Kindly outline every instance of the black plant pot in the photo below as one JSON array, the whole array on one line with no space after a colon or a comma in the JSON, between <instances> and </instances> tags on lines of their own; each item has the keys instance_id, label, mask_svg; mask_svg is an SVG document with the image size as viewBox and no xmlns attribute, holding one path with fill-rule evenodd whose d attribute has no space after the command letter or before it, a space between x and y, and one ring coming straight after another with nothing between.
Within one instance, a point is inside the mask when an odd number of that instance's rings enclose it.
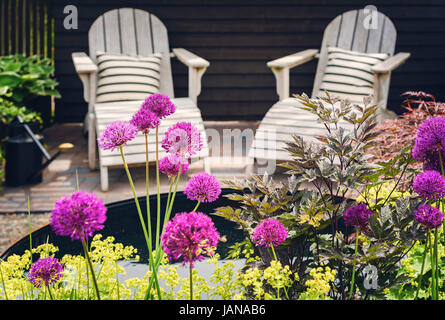
<instances>
[{"instance_id":1,"label":"black plant pot","mask_svg":"<svg viewBox=\"0 0 445 320\"><path fill-rule=\"evenodd\" d=\"M25 129L25 123L29 127L34 134L36 139L41 143L43 143L43 136L39 134L40 130L40 124L37 122L33 122L21 123L15 120L8 126L8 138L4 141L5 161L5 185L14 187L24 185L40 183L42 180L41 166L42 168L42 155L41 151Z\"/></svg>"},{"instance_id":2,"label":"black plant pot","mask_svg":"<svg viewBox=\"0 0 445 320\"><path fill-rule=\"evenodd\" d=\"M110 236L114 237L116 243L121 243L124 245L130 245L138 249L138 254L141 258L140 261L147 261L148 257L148 251L136 207L134 199L130 199L106 205L107 209L107 219L104 225L104 229L97 232L101 234L105 237ZM73 255L83 254L82 247L80 241L73 241L68 237L62 237L55 234L52 230L51 226L48 224L32 232L31 237L33 247L49 242L58 247L59 251L56 254L57 259L68 253ZM244 233L238 229L236 224L218 216L210 215L220 236L225 236L226 242L220 241L217 250L221 257L225 259L229 247L235 243L244 240ZM222 196L222 195L237 192L229 189L224 189L220 197L214 203L203 203L199 206L198 211L211 215L215 208L223 206L229 206L237 207L238 203L230 200ZM22 255L25 250L29 250L30 240L27 234L8 248L1 254L0 259L5 259L13 254ZM183 192L178 192L176 195L171 217L176 213L192 211L196 203L187 199ZM156 230L156 211L157 195L150 195L152 230ZM140 197L139 202L145 218L145 223L147 223L146 214L146 197ZM165 204L167 199L167 194L161 194L161 204ZM163 222L163 215L165 208L161 207L161 227ZM153 239L153 245L155 245L155 239Z\"/></svg>"}]
</instances>

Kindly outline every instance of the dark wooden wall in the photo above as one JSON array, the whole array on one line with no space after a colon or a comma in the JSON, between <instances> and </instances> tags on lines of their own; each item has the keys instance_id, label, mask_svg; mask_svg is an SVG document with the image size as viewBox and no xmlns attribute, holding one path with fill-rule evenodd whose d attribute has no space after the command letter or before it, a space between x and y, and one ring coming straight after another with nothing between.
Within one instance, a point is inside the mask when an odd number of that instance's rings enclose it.
<instances>
[{"instance_id":1,"label":"dark wooden wall","mask_svg":"<svg viewBox=\"0 0 445 320\"><path fill-rule=\"evenodd\" d=\"M56 46L56 76L61 84L59 88L63 98L57 101L56 116L58 121L81 121L88 107L82 100L81 82L76 76L71 59L71 52L76 51L88 52L87 31L96 17L108 10L120 7L133 7L146 10L158 16L165 24L169 33L170 47L183 47L209 60L211 65L202 79L203 84L199 104L204 120L221 119L261 119L270 106L276 101L275 80L271 72L266 66L267 61L308 48L319 48L325 26L337 15L348 10L362 8L370 4L374 5L394 22L398 33L396 52L404 51L411 52L412 56L405 65L393 72L390 91L389 108L401 112L401 93L408 90L421 90L434 94L438 100L445 101L445 0L368 1L352 0L267 0L248 1L238 0L132 0L128 1L106 0L84 1L76 0L54 1L53 13L55 18ZM295 68L291 73L291 93L311 93L317 60ZM185 96L187 92L187 69L174 59L172 64L176 97ZM79 30L64 30L63 25L63 7L69 4L77 5L79 17Z\"/></svg>"}]
</instances>

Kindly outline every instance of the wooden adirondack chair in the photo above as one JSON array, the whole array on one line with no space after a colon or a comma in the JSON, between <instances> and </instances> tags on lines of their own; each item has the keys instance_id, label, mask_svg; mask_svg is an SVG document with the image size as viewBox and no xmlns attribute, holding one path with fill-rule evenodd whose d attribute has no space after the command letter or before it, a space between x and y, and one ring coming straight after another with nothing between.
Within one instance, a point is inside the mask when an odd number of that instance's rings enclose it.
<instances>
[{"instance_id":1,"label":"wooden adirondack chair","mask_svg":"<svg viewBox=\"0 0 445 320\"><path fill-rule=\"evenodd\" d=\"M394 55L396 36L396 30L390 19L380 12L375 12L377 16L377 28L367 29L363 23L366 15L365 11L361 9L348 11L336 17L325 29L320 51L316 49L309 49L268 62L267 66L271 69L276 79L276 86L279 99L268 111L257 129L254 140L248 154L248 164L246 169L248 173L252 171L255 159L262 159L262 161L283 161L290 159L288 152L283 149L294 134L311 140L324 129L323 125L316 122L315 116L297 107L299 103L296 98L289 98L289 70L315 58L319 59L312 92L311 98L316 99L320 93L320 85L328 60L328 46L364 53L385 53L389 55L387 59L371 67L375 79L373 101L379 105L379 119L396 116L393 112L386 109L391 72L407 60L411 54L402 52Z\"/></svg>"},{"instance_id":2,"label":"wooden adirondack chair","mask_svg":"<svg viewBox=\"0 0 445 320\"><path fill-rule=\"evenodd\" d=\"M88 33L89 45L89 55L82 52L74 52L72 56L75 68L84 86L84 98L88 103L88 112L85 118L85 127L88 131L88 154L89 166L92 171L96 168L96 139L110 122L118 120L124 121L130 120L132 116L139 108L143 101L102 102L96 104L96 86L97 76L96 53L100 51L110 54L122 54L130 56L148 56L154 53L161 53L162 57L160 69L160 93L164 94L171 98L177 109L175 113L162 120L159 129L159 143L168 127L178 122L187 121L196 125L201 132L204 144L201 152L192 159L203 158L205 171L210 172L209 159L209 153L206 136L200 111L196 105L198 96L201 90L201 78L210 63L183 48L174 48L170 54L167 30L163 23L154 15L142 10L130 8L121 8L109 11L98 17L91 26ZM189 96L185 98L174 98L174 94L170 58L174 56L188 67L188 90ZM119 152L106 151L99 149L99 158L101 182L101 190L108 191L108 167L123 165ZM125 148L127 164L145 163L145 141L141 133ZM155 160L155 133L150 133L149 138L150 162ZM159 145L160 157L164 156L164 151Z\"/></svg>"}]
</instances>

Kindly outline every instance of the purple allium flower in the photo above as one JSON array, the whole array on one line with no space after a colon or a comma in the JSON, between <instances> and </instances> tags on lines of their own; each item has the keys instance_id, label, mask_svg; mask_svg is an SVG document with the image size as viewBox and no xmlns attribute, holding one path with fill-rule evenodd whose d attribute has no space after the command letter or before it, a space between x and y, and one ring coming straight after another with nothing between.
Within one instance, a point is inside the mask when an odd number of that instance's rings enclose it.
<instances>
[{"instance_id":1,"label":"purple allium flower","mask_svg":"<svg viewBox=\"0 0 445 320\"><path fill-rule=\"evenodd\" d=\"M221 192L220 182L212 175L205 172L200 172L190 179L186 184L184 188L184 192L189 200L196 200L200 202L213 202L217 199Z\"/></svg>"},{"instance_id":2,"label":"purple allium flower","mask_svg":"<svg viewBox=\"0 0 445 320\"><path fill-rule=\"evenodd\" d=\"M134 125L127 122L116 121L109 124L102 133L98 140L99 147L105 150L113 150L118 148L124 145L129 141L135 138L137 134L138 130Z\"/></svg>"},{"instance_id":3,"label":"purple allium flower","mask_svg":"<svg viewBox=\"0 0 445 320\"><path fill-rule=\"evenodd\" d=\"M154 112L152 112L145 108L140 108L133 116L130 122L133 125L140 131L144 133L148 133L150 129L153 129L159 126L160 122L160 120Z\"/></svg>"},{"instance_id":4,"label":"purple allium flower","mask_svg":"<svg viewBox=\"0 0 445 320\"><path fill-rule=\"evenodd\" d=\"M353 226L356 228L360 228L361 230L365 230L367 226L369 219L373 214L371 210L368 209L365 203L360 204L352 207L346 210L343 216L344 220L347 225Z\"/></svg>"},{"instance_id":5,"label":"purple allium flower","mask_svg":"<svg viewBox=\"0 0 445 320\"><path fill-rule=\"evenodd\" d=\"M414 219L416 223L421 224L427 228L429 229L433 229L438 227L442 224L444 217L443 213L437 208L434 207L426 204L422 204L415 210L414 215Z\"/></svg>"},{"instance_id":6,"label":"purple allium flower","mask_svg":"<svg viewBox=\"0 0 445 320\"><path fill-rule=\"evenodd\" d=\"M202 141L200 132L197 127L188 122L181 122L174 125L168 129L162 142L162 146L168 153L172 154L176 153L188 158L200 151L202 147Z\"/></svg>"},{"instance_id":7,"label":"purple allium flower","mask_svg":"<svg viewBox=\"0 0 445 320\"><path fill-rule=\"evenodd\" d=\"M262 220L256 227L253 232L252 236L252 240L255 244L266 247L270 247L270 245L277 246L286 240L288 235L287 231L283 224L279 221L272 218L267 218L269 219Z\"/></svg>"},{"instance_id":8,"label":"purple allium flower","mask_svg":"<svg viewBox=\"0 0 445 320\"><path fill-rule=\"evenodd\" d=\"M159 171L165 174L170 178L175 177L178 175L181 164L181 158L179 155L173 154L172 155L168 155L163 158L159 161ZM181 173L181 174L185 174L188 170L189 164L187 160L183 158L182 162Z\"/></svg>"},{"instance_id":9,"label":"purple allium flower","mask_svg":"<svg viewBox=\"0 0 445 320\"><path fill-rule=\"evenodd\" d=\"M424 200L436 200L445 196L445 180L443 176L437 171L433 170L429 170L420 174L414 179L413 186L414 191L420 195Z\"/></svg>"},{"instance_id":10,"label":"purple allium flower","mask_svg":"<svg viewBox=\"0 0 445 320\"><path fill-rule=\"evenodd\" d=\"M28 277L29 281L37 288L39 288L43 285L47 286L51 285L57 282L63 275L63 271L64 267L56 258L48 257L37 260L32 266L29 272Z\"/></svg>"},{"instance_id":11,"label":"purple allium flower","mask_svg":"<svg viewBox=\"0 0 445 320\"><path fill-rule=\"evenodd\" d=\"M428 163L432 163L439 160L432 160L439 156L438 153L440 151L445 151L445 118L439 117L433 117L423 122L417 131L415 142L412 153L414 159L420 162Z\"/></svg>"},{"instance_id":12,"label":"purple allium flower","mask_svg":"<svg viewBox=\"0 0 445 320\"><path fill-rule=\"evenodd\" d=\"M193 267L193 262L204 260L204 254L212 256L219 240L219 234L216 229L213 222L210 217L200 212L183 212L175 215L173 219L167 222L165 230L161 237L163 248L169 259L173 259L177 260L183 258L183 264L188 263Z\"/></svg>"},{"instance_id":13,"label":"purple allium flower","mask_svg":"<svg viewBox=\"0 0 445 320\"><path fill-rule=\"evenodd\" d=\"M169 115L174 113L176 111L176 107L170 99L170 98L165 95L161 94L153 94L146 98L141 107L150 111L154 113L160 119L164 118Z\"/></svg>"},{"instance_id":14,"label":"purple allium flower","mask_svg":"<svg viewBox=\"0 0 445 320\"><path fill-rule=\"evenodd\" d=\"M98 199L94 193L88 193L82 190L73 193L71 196L64 196L56 202L55 206L52 211L50 225L56 234L62 236L70 236L72 240L86 240L87 238L92 236L95 231L103 229L107 210L102 200Z\"/></svg>"}]
</instances>

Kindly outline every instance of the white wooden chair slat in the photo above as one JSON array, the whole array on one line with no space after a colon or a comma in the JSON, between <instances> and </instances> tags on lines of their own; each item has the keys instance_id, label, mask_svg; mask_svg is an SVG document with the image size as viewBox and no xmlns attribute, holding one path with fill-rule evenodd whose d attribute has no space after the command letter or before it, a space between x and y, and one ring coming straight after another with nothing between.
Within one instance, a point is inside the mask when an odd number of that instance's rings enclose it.
<instances>
[{"instance_id":1,"label":"white wooden chair slat","mask_svg":"<svg viewBox=\"0 0 445 320\"><path fill-rule=\"evenodd\" d=\"M314 56L319 59L316 71L311 98L316 99L319 94L322 79L327 63L327 46L332 46L365 53L385 53L389 55L388 59L375 67L374 73L376 81L374 88L374 102L379 105L381 112L381 117L394 115L386 107L389 89L391 71L406 61L410 55L406 53L399 53L394 56L395 45L397 32L390 19L380 12L365 13L364 9L348 11L334 18L325 28L319 54ZM297 108L299 102L295 99L289 97L289 67L276 68L276 61L284 61L282 57L268 62L277 80L277 91L279 95L279 101L270 108L259 125L249 153L247 172L252 171L254 159L263 159L280 161L289 159L289 154L285 151L275 151L268 154L268 150L281 146L285 139L291 135L299 135L308 140L317 141L309 137L321 134L325 129L323 125L317 122L317 117L308 111ZM365 26L365 19L370 13L374 16L370 27ZM348 130L352 129L352 125L346 122L339 124ZM268 140L275 135L276 144L271 144Z\"/></svg>"},{"instance_id":2,"label":"white wooden chair slat","mask_svg":"<svg viewBox=\"0 0 445 320\"><path fill-rule=\"evenodd\" d=\"M84 86L84 99L89 102L88 114L85 119L85 124L88 129L89 163L91 169L95 169L96 155L96 140L108 123L118 120L128 121L139 108L143 101L127 101L107 103L95 103L95 93L97 77L95 65L97 51L115 54L122 54L134 56L148 56L154 53L160 53L162 57L160 69L160 93L164 94L171 98L177 107L177 112L168 119L163 119L159 130L163 135L169 126L181 121L191 122L197 125L203 136L204 150L203 156L208 157L207 141L200 111L196 104L196 99L200 91L200 80L209 63L205 60L183 49L176 52L192 57L200 63L195 67L189 67L189 93L190 97L175 99L174 94L170 59L171 57L167 30L164 24L154 15L140 9L128 8L120 8L105 12L94 21L88 32L89 58L83 53L73 53L73 61ZM99 150L99 159L101 178L101 187L104 192L108 189L108 166L115 166L123 163L118 157ZM137 152L141 153L129 155L129 163L145 162L145 146L139 146L139 137L129 144L133 154ZM206 157L204 161L205 171L210 172L209 161Z\"/></svg>"}]
</instances>

